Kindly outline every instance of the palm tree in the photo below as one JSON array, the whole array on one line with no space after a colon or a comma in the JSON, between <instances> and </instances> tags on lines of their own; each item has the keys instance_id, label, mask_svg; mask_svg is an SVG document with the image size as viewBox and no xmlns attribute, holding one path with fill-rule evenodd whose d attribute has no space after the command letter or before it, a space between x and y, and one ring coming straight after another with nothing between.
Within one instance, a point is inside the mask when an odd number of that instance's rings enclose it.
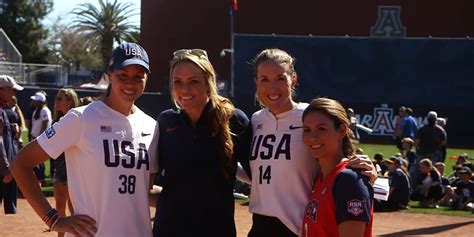
<instances>
[{"instance_id":1,"label":"palm tree","mask_svg":"<svg viewBox=\"0 0 474 237\"><path fill-rule=\"evenodd\" d=\"M120 44L122 40L137 42L136 33L140 29L128 21L129 18L138 14L131 3L119 3L115 0L112 2L99 0L99 8L96 8L92 3L85 3L81 4L71 12L75 17L72 23L72 27L75 28L93 42L100 42L100 50L103 63L106 71L113 48L114 41L119 44Z\"/></svg>"}]
</instances>

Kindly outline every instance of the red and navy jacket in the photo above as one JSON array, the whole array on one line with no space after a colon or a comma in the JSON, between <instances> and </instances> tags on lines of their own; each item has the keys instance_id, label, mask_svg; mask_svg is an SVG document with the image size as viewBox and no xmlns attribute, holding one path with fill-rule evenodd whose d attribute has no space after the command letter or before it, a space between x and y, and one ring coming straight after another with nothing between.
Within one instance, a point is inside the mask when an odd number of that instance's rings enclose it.
<instances>
[{"instance_id":1,"label":"red and navy jacket","mask_svg":"<svg viewBox=\"0 0 474 237\"><path fill-rule=\"evenodd\" d=\"M368 178L362 175L358 171L346 168L347 162L340 162L334 169L323 181L321 175L316 178L312 193L304 215L302 232L301 236L305 237L316 236L320 237L327 236L339 236L338 225L345 221L362 221L367 223L364 235L366 237L372 236L373 206L373 189Z\"/></svg>"}]
</instances>

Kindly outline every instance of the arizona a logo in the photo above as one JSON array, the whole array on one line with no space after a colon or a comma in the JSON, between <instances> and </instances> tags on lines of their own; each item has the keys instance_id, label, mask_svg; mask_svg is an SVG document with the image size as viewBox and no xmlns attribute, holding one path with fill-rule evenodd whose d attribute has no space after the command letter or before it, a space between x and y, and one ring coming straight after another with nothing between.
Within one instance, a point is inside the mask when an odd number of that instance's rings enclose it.
<instances>
[{"instance_id":1,"label":"arizona a logo","mask_svg":"<svg viewBox=\"0 0 474 237\"><path fill-rule=\"evenodd\" d=\"M378 18L375 26L371 27L371 36L382 37L405 37L406 33L406 27L402 26L400 15L400 10L401 12L400 6L379 6Z\"/></svg>"}]
</instances>

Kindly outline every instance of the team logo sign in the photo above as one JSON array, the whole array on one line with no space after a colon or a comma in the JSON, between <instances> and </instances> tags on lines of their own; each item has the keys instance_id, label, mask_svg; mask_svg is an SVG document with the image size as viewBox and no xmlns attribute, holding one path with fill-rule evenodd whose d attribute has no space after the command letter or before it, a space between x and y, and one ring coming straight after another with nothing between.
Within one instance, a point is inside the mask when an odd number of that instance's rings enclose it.
<instances>
[{"instance_id":1,"label":"team logo sign","mask_svg":"<svg viewBox=\"0 0 474 237\"><path fill-rule=\"evenodd\" d=\"M45 133L48 139L49 139L55 135L56 133L53 127L49 127L49 128L45 130Z\"/></svg>"},{"instance_id":2,"label":"team logo sign","mask_svg":"<svg viewBox=\"0 0 474 237\"><path fill-rule=\"evenodd\" d=\"M401 11L400 6L379 6L378 18L375 26L371 27L371 36L382 37L405 37L406 33L406 27L403 26L401 22L400 13Z\"/></svg>"},{"instance_id":3,"label":"team logo sign","mask_svg":"<svg viewBox=\"0 0 474 237\"><path fill-rule=\"evenodd\" d=\"M355 200L348 201L347 204L347 212L351 213L352 215L357 216L363 213L364 211L365 202L360 200L354 199Z\"/></svg>"},{"instance_id":4,"label":"team logo sign","mask_svg":"<svg viewBox=\"0 0 474 237\"><path fill-rule=\"evenodd\" d=\"M305 216L309 218L314 222L317 222L317 208L319 204L319 202L320 201L312 199L314 200L311 200L306 209Z\"/></svg>"}]
</instances>

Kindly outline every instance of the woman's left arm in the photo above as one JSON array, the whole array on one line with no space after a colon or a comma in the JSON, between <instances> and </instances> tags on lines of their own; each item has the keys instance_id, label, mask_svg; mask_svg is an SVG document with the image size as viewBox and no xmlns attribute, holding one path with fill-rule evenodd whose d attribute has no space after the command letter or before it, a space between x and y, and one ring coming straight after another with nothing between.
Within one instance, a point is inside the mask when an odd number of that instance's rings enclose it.
<instances>
[{"instance_id":1,"label":"woman's left arm","mask_svg":"<svg viewBox=\"0 0 474 237\"><path fill-rule=\"evenodd\" d=\"M339 236L363 236L367 230L371 232L373 215L372 209L373 201L373 189L368 180L359 173L361 172L350 169L344 169L336 178L333 188L333 198L336 211L336 219L338 226Z\"/></svg>"},{"instance_id":2,"label":"woman's left arm","mask_svg":"<svg viewBox=\"0 0 474 237\"><path fill-rule=\"evenodd\" d=\"M338 225L339 236L342 237L363 237L367 223L362 221L344 221Z\"/></svg>"}]
</instances>

